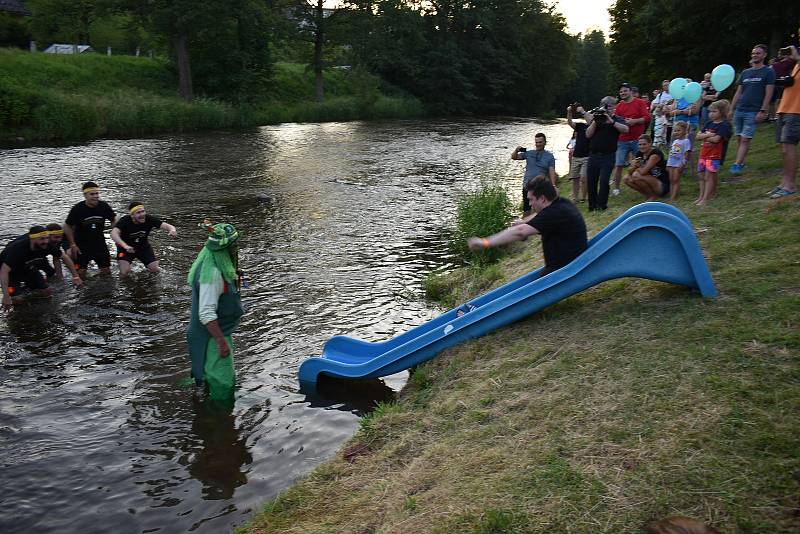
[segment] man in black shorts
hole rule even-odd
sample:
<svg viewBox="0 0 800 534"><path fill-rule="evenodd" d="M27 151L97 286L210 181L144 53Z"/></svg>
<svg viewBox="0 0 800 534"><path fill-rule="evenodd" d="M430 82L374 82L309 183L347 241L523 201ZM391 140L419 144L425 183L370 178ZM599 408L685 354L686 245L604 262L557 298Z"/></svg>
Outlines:
<svg viewBox="0 0 800 534"><path fill-rule="evenodd" d="M49 243L48 231L43 226L33 226L26 235L18 237L8 244L0 254L0 284L2 288L2 306L5 310L23 301L22 289L27 289L37 296L49 296L51 291L47 284L41 271L50 266L46 258L50 253L48 249ZM62 258L73 273L73 283L78 287L82 282L72 262L66 254L62 252Z"/></svg>
<svg viewBox="0 0 800 534"><path fill-rule="evenodd" d="M541 276L545 275L564 267L587 249L587 232L584 220L578 209L569 201L560 197L550 180L542 176L538 176L529 182L527 195L531 206L535 213L518 221L514 221L510 227L489 237L473 237L468 240L469 249L478 250L503 245L522 240L533 235L541 234L545 266Z"/></svg>
<svg viewBox="0 0 800 534"><path fill-rule="evenodd" d="M130 215L126 215L120 218L111 231L111 238L117 245L117 258L120 276L125 277L130 273L132 261L139 259L150 272L158 273L160 270L158 261L148 240L149 232L154 229L163 229L172 237L177 237L177 232L175 227L156 218L146 214L145 206L139 201L134 201L129 206Z"/></svg>
<svg viewBox="0 0 800 534"><path fill-rule="evenodd" d="M85 199L73 206L65 222L64 231L69 243L69 251L82 278L85 277L86 271L90 262L94 261L102 273L106 274L110 273L110 256L103 233L106 219L114 225L117 216L109 204L99 199L100 194L98 185L93 182L87 182L81 186Z"/></svg>

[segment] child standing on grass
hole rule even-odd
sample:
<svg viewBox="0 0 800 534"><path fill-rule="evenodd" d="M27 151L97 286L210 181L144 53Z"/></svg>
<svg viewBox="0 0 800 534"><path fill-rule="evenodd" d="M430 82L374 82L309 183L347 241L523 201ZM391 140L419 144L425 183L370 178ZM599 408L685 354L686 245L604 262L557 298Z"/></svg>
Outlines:
<svg viewBox="0 0 800 534"><path fill-rule="evenodd" d="M680 186L681 176L691 153L692 149L692 142L687 138L688 132L688 124L684 121L677 121L673 127L673 138L670 147L668 160L666 165L669 177L670 185L670 202L674 202L677 198Z"/></svg>
<svg viewBox="0 0 800 534"><path fill-rule="evenodd" d="M702 142L698 166L700 193L694 204L705 205L716 197L717 177L726 143L731 136L731 126L726 119L730 106L728 100L719 100L709 105L709 120L697 136L697 140Z"/></svg>

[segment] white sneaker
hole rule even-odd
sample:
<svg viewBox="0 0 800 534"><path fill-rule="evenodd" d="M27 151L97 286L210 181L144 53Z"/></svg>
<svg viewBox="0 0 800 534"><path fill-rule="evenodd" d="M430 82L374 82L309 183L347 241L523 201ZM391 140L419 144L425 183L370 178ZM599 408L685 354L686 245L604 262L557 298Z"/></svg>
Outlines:
<svg viewBox="0 0 800 534"><path fill-rule="evenodd" d="M614 196L619 196L620 192L620 189L615 189L617 188L613 189L612 194Z"/></svg>

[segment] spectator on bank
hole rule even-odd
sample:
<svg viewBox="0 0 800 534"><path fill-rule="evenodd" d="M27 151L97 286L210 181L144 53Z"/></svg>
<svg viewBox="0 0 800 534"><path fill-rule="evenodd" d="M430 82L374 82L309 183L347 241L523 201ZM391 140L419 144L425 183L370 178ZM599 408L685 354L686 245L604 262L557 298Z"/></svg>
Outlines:
<svg viewBox="0 0 800 534"><path fill-rule="evenodd" d="M757 124L764 121L768 116L768 110L774 89L775 77L775 71L764 63L767 56L767 46L759 43L751 50L751 68L744 70L740 76L735 94L732 100L731 106L734 111L733 119L738 143L735 161L730 170L732 174L737 175L743 172L746 158L752 138L754 137Z"/></svg>
<svg viewBox="0 0 800 534"><path fill-rule="evenodd" d="M619 94L620 100L616 107L616 114L628 128L628 132L621 132L618 140L615 160L614 179L614 187L612 194L616 196L620 193L619 189L622 175L622 167L627 165L629 155L635 154L638 149L638 137L645 132L645 128L651 117L648 107L641 99L633 97L632 86L626 82L619 86Z"/></svg>
<svg viewBox="0 0 800 534"><path fill-rule="evenodd" d="M770 192L770 197L777 199L793 195L797 193L796 178L798 163L798 142L800 142L800 64L800 54L797 47L790 46L790 57L795 61L795 65L790 74L794 81L792 85L785 87L777 112L777 121L776 125L777 139L781 146L783 161L781 183Z"/></svg>
<svg viewBox="0 0 800 534"><path fill-rule="evenodd" d="M547 176L555 187L557 184L557 176L555 172L555 159L553 154L545 149L546 142L546 138L545 134L540 132L534 136L535 150L529 150L520 146L516 147L511 156L512 160L526 160L526 168L523 180L523 212L528 213L530 209L527 193L528 182L533 178L539 175Z"/></svg>
<svg viewBox="0 0 800 534"><path fill-rule="evenodd" d="M708 121L708 109L710 104L719 98L719 91L716 90L710 80L711 78L711 73L706 73L703 80L700 84L703 90L701 97L702 105L700 112L700 116L699 125L705 125Z"/></svg>
<svg viewBox="0 0 800 534"><path fill-rule="evenodd" d="M655 201L669 194L670 183L666 168L666 162L663 153L658 149L653 147L650 135L642 134L638 141L639 149L631 163L624 183L644 196L646 201Z"/></svg>
<svg viewBox="0 0 800 534"><path fill-rule="evenodd" d="M698 130L699 118L698 116L700 104L696 103L690 103L682 97L672 104L670 114L672 115L675 122L684 122L688 125L687 138L692 145ZM694 162L691 152L689 155L690 173L694 178L695 175Z"/></svg>
<svg viewBox="0 0 800 534"><path fill-rule="evenodd" d="M573 122L573 112L581 117L585 117L585 111L582 106L576 106L574 110L572 106L567 107L567 123L573 130L575 143L572 152L572 156L570 162L570 167L569 178L572 184L572 202L579 202L586 201L587 189L586 183L587 179L587 171L589 155L589 141L586 136L586 132L588 125L585 121Z"/></svg>
<svg viewBox="0 0 800 534"><path fill-rule="evenodd" d="M651 115L655 115L659 111L663 110L665 106L672 102L673 98L668 91L670 80L663 80L661 88L654 96L650 104ZM670 138L669 135L666 136L667 142ZM652 133L655 137L655 132Z"/></svg>
<svg viewBox="0 0 800 534"><path fill-rule="evenodd" d="M670 183L670 202L674 202L677 198L680 188L681 176L686 165L689 159L689 154L692 150L692 143L687 139L688 131L688 124L682 121L674 123L673 131L673 135L666 165Z"/></svg>
<svg viewBox="0 0 800 534"><path fill-rule="evenodd" d="M775 73L776 79L791 75L792 70L796 63L791 54L782 48L779 52L777 58L770 66ZM770 104L769 115L769 120L776 120L776 111L780 104L784 88L776 84Z"/></svg>
<svg viewBox="0 0 800 534"><path fill-rule="evenodd" d="M601 106L605 108L605 113L591 117L586 133L586 137L590 140L589 145L589 158L587 168L587 184L589 211L606 210L609 193L609 179L615 164L618 140L620 133L628 133L630 128L623 119L615 115L616 98L607 95L601 101Z"/></svg>
<svg viewBox="0 0 800 534"><path fill-rule="evenodd" d="M726 145L731 134L731 127L725 118L729 111L729 104L727 100L719 100L709 105L709 122L704 125L703 129L697 136L697 140L702 142L698 164L699 182L699 196L694 204L705 205L716 197L718 175Z"/></svg>

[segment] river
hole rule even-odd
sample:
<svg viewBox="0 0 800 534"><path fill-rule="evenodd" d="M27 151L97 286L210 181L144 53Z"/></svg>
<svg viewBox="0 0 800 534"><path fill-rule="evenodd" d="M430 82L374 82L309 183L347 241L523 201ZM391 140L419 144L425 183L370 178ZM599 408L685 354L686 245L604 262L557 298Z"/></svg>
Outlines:
<svg viewBox="0 0 800 534"><path fill-rule="evenodd" d="M0 235L3 245L33 224L63 222L70 207L81 199L80 184L91 179L101 184L101 197L122 215L131 199L143 200L148 212L178 227L177 239L157 230L150 238L165 270L157 276L138 270L127 280L93 275L82 289L56 284L54 298L29 303L0 318L0 406L1 532L224 532L247 521L263 504L333 454L358 428L360 416L378 401L389 401L405 382L405 372L355 389L346 382L326 391L300 392L295 371L304 358L319 354L326 339L338 333L373 341L392 337L442 312L423 299L422 282L429 271L450 269L455 264L445 245L443 229L454 220L456 196L486 179L504 184L518 202L523 163L510 161L510 151L518 144L533 146L533 133L544 130L557 159L558 174L567 172L566 143L572 131L562 123L546 125L519 119L461 120L286 124L245 131L174 135L149 139L99 140L77 146L0 149L0 181L4 209L0 212ZM200 401L181 382L189 375L184 336L190 298L185 276L205 237L199 223L206 217L236 225L242 235L239 257L248 283L242 294L246 313L235 337L238 386L233 409L221 409Z"/></svg>

